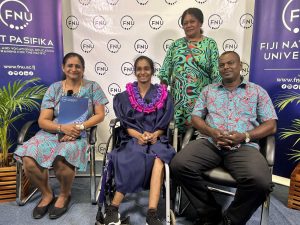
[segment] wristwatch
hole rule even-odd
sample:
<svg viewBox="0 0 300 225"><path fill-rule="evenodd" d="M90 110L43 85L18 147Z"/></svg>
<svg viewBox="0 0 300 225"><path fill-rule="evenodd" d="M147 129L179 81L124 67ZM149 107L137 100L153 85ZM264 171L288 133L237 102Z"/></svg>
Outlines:
<svg viewBox="0 0 300 225"><path fill-rule="evenodd" d="M247 132L243 133L245 134L245 143L249 143L251 139L250 138L250 134Z"/></svg>
<svg viewBox="0 0 300 225"><path fill-rule="evenodd" d="M85 130L85 126L83 124L79 124L75 126L78 127L81 131L84 130Z"/></svg>

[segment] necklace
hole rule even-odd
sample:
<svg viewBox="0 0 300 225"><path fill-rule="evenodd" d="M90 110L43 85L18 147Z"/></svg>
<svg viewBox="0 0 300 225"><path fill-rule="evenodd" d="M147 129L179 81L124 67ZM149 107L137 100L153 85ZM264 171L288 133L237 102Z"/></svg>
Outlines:
<svg viewBox="0 0 300 225"><path fill-rule="evenodd" d="M156 90L156 95L152 98L146 101L145 100L145 99L141 97L138 87L137 82L133 82L135 83L128 83L126 86L126 91L129 96L130 103L132 107L136 110L140 112L143 112L148 114L157 110L163 108L164 104L167 99L168 94L166 85L162 84L163 85L155 84Z"/></svg>

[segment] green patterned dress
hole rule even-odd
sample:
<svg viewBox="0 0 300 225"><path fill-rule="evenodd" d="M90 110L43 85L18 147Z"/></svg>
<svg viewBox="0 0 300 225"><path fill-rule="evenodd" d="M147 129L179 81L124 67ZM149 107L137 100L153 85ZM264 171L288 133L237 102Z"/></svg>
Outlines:
<svg viewBox="0 0 300 225"><path fill-rule="evenodd" d="M189 126L191 121L191 115L195 103L200 93L205 86L211 83L219 82L221 79L218 68L218 60L219 54L217 44L212 38L204 37L204 39L198 42L188 42L185 38L181 38L173 42L170 46L168 50L161 69L160 72L159 77L163 83L171 86L171 92L174 98L175 112L174 118L180 133L184 132L187 126Z"/></svg>

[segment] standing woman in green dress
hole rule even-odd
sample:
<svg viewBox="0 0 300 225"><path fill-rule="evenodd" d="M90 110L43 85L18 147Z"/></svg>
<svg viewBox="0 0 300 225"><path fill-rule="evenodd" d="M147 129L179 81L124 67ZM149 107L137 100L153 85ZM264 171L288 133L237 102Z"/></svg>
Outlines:
<svg viewBox="0 0 300 225"><path fill-rule="evenodd" d="M190 125L191 119L191 113L193 110L195 102L203 88L208 84L220 81L221 79L218 68L218 60L219 54L216 42L211 38L204 36L202 28L203 20L203 14L201 10L197 8L189 8L183 12L181 19L181 23L186 36L175 41L170 45L163 63L159 76L161 82L171 86L171 92L174 98L175 110L174 118L180 133L184 133L186 128Z"/></svg>

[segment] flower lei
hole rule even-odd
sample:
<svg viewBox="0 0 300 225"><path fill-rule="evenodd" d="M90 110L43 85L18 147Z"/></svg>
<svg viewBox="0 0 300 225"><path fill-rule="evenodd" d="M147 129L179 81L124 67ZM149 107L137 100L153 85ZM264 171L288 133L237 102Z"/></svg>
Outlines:
<svg viewBox="0 0 300 225"><path fill-rule="evenodd" d="M157 84L155 84L155 85L157 92L155 97L151 99L151 103L146 103L139 93L137 82L133 82L135 83L128 83L126 86L126 90L129 96L129 99L132 107L136 110L140 112L144 112L148 114L157 110L163 108L165 102L167 98L168 93L166 85L162 84L161 85Z"/></svg>

